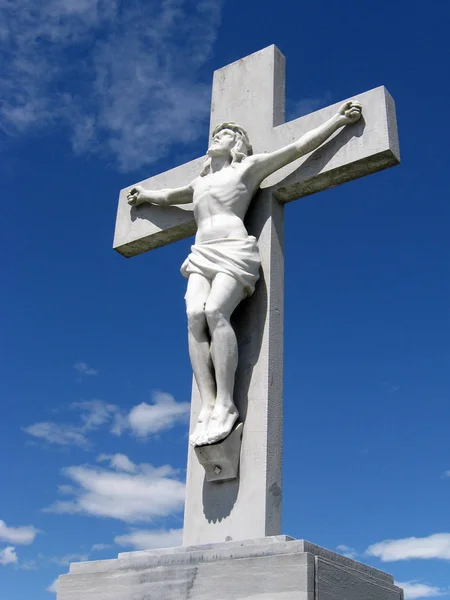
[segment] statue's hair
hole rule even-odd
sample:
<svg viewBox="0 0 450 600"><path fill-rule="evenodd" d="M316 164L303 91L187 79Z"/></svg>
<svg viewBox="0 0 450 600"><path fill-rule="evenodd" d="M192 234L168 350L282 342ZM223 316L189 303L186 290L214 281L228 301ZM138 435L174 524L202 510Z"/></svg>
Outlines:
<svg viewBox="0 0 450 600"><path fill-rule="evenodd" d="M215 128L212 134L212 138L220 131L224 129L231 129L235 134L235 144L230 152L232 157L231 166L234 166L242 161L249 156L253 154L253 150L248 137L246 130L234 122L224 122ZM205 161L200 176L205 176L210 172L211 164L211 157L208 156Z"/></svg>

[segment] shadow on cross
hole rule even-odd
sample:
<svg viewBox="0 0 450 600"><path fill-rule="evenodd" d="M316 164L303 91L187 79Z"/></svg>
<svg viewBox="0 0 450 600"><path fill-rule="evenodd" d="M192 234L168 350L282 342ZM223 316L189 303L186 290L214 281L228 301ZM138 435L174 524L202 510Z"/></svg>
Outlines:
<svg viewBox="0 0 450 600"><path fill-rule="evenodd" d="M133 206L130 211L130 218L133 223L138 219L148 220L154 225L163 231L166 231L164 239L164 245L170 242L167 236L167 231L175 227L186 224L186 230L183 237L187 237L195 233L195 223L192 222L192 204L185 205L186 209L175 205L161 207L156 205L146 204L142 204L137 207ZM177 233L174 241L181 239L179 231Z"/></svg>
<svg viewBox="0 0 450 600"><path fill-rule="evenodd" d="M358 122L350 127L345 127L306 158L298 159L304 162L295 161L281 170L280 174L271 176L269 186L280 200L286 202L345 182L356 177L351 162L346 170L341 167L334 172L333 168L327 172L321 173L339 151L345 147L352 138L362 138L366 125L363 115Z"/></svg>
<svg viewBox="0 0 450 600"><path fill-rule="evenodd" d="M316 191L314 182L317 177L340 150L353 138L362 136L366 125L363 116L356 124L342 129L334 136L306 158L300 165L296 161L281 170L279 177L275 174L270 177L270 187L281 201L289 201ZM130 217L133 222L139 219L148 220L165 233L159 245L156 234L152 235L155 239L155 246L169 243L168 233L171 229L175 231L173 241L195 235L195 224L192 220L192 203L182 208L174 205L162 207L154 205L143 205L131 208ZM351 163L346 171L340 168L335 175L332 170L326 174L327 182L321 181L320 190L342 183L355 177ZM180 232L180 226L184 228Z"/></svg>
<svg viewBox="0 0 450 600"><path fill-rule="evenodd" d="M256 408L260 398L248 396L254 368L259 359L261 348L268 303L266 282L263 270L253 295L242 302L235 311L232 317L232 324L238 340L239 362L235 382L234 399L240 415L240 420L244 422L242 448L245 454L245 442L246 432L245 423L250 404ZM204 515L208 522L217 523L230 516L239 492L240 478L221 482L209 482L204 477L202 498ZM271 214L271 210L268 204L277 200L266 195L265 199L257 194L251 204L246 217L245 223L249 233L259 239L262 230ZM283 232L278 230L276 234L282 245ZM251 464L246 466L251 469Z"/></svg>
<svg viewBox="0 0 450 600"><path fill-rule="evenodd" d="M256 397L258 386L251 386L254 369L259 359L268 306L268 291L263 271L253 296L242 302L237 308L231 320L237 336L239 352L239 364L236 376L234 398L244 425L242 444L241 469L247 471L252 468L250 456L246 456L246 424L248 412L251 421L250 411L257 411L260 398ZM261 190L252 201L245 220L248 231L259 240L261 233L273 214L273 203L279 203L271 191L279 198L278 190L285 190L290 199L306 194L317 190L308 188L309 183L317 178L338 152L353 138L362 136L365 125L363 121L350 128L346 128L311 154L299 166L297 161L291 165L290 172L283 168L281 182L265 190ZM203 513L209 523L218 523L230 516L238 498L240 487L240 477L233 480L218 482L208 482L205 475L203 483L202 495ZM192 213L175 206L169 207L161 207L151 206L151 221L163 230L174 224L174 217L181 225L188 221L193 224ZM332 170L320 179L321 190L346 180L333 178ZM271 224L281 229L274 232L282 248L283 241L282 220L274 219ZM131 212L131 218L149 218L147 211L141 209ZM283 268L283 265L272 265L272 268ZM178 230L177 239L181 237Z"/></svg>

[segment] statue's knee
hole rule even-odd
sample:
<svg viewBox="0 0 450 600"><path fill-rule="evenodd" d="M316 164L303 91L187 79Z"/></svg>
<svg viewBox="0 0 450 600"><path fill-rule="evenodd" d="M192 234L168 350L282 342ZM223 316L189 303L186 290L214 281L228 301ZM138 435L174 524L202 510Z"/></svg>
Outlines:
<svg viewBox="0 0 450 600"><path fill-rule="evenodd" d="M205 313L208 324L210 328L215 327L223 323L227 320L221 309L217 306L213 305L208 305L207 302L205 309Z"/></svg>
<svg viewBox="0 0 450 600"><path fill-rule="evenodd" d="M202 330L206 326L205 316L205 312L203 308L188 308L187 311L188 329L195 333Z"/></svg>

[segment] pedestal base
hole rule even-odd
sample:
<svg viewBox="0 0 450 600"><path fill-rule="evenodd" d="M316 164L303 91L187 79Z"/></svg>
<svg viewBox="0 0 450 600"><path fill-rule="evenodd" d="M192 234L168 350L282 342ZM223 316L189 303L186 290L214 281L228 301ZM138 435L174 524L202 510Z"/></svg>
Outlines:
<svg viewBox="0 0 450 600"><path fill-rule="evenodd" d="M147 551L121 553L117 559L71 564L70 573L59 578L58 600L403 600L403 591L393 584L393 576L302 540L294 540L286 536L275 536L262 539Z"/></svg>

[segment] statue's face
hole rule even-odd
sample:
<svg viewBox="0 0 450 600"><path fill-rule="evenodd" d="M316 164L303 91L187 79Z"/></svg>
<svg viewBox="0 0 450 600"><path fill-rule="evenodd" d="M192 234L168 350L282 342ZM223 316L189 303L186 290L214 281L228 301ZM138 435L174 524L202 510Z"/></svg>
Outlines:
<svg viewBox="0 0 450 600"><path fill-rule="evenodd" d="M236 134L230 129L225 128L216 133L213 137L209 148L207 154L211 156L231 155L231 150L234 146L236 142Z"/></svg>

